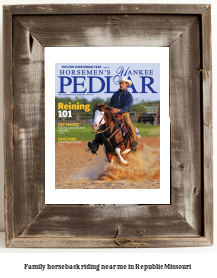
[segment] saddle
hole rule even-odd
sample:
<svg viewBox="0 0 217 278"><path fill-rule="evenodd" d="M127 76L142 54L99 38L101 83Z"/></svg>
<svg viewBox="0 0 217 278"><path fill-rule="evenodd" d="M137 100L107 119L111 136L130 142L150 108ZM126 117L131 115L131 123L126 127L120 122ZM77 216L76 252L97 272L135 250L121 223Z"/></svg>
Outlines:
<svg viewBox="0 0 217 278"><path fill-rule="evenodd" d="M124 136L125 138L128 133L131 143L133 140L133 139L128 130L125 124L123 116L119 114L115 114L116 119L119 125L120 126L121 126L123 134L123 138ZM135 125L132 124L132 125L134 129L138 139L141 139L141 136L138 129Z"/></svg>

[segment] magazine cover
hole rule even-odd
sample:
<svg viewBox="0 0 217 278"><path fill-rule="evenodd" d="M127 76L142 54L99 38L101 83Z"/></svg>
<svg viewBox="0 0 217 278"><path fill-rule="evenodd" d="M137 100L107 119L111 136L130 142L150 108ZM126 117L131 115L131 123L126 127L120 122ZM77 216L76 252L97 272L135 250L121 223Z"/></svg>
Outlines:
<svg viewBox="0 0 217 278"><path fill-rule="evenodd" d="M55 85L52 98L55 99L53 113L55 129L54 133L55 137L54 158L55 169L53 173L55 177L55 191L75 192L83 190L82 196L85 191L102 191L131 189L132 190L161 190L160 155L161 151L160 138L161 116L161 76L160 71L162 66L161 62L127 62L127 58L122 62L88 62L79 61L79 57L70 57L66 59L73 62L52 62Z"/></svg>
<svg viewBox="0 0 217 278"><path fill-rule="evenodd" d="M99 64L86 64L82 63L68 64L62 64L56 63L55 90L55 189L81 189L92 188L97 189L124 188L147 188L160 189L160 183L160 64L103 63Z"/></svg>

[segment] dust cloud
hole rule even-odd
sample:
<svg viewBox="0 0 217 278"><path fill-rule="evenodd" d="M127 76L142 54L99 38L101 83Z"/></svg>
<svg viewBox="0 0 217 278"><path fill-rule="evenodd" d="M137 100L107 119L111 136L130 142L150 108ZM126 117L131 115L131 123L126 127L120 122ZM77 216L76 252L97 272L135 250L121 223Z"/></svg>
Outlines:
<svg viewBox="0 0 217 278"><path fill-rule="evenodd" d="M70 176L69 181L76 180L96 180L96 176L105 169L107 164L108 164L106 156L106 154L103 155L105 156L101 156L97 155L96 158L92 164L87 166L83 166L80 170L79 172L75 173Z"/></svg>
<svg viewBox="0 0 217 278"><path fill-rule="evenodd" d="M160 180L160 148L155 146L156 147L151 147L146 145L143 140L141 148L134 153L131 152L122 156L130 162L129 166L125 166L119 162L119 158L115 156L113 157L114 163L112 164L108 163L105 152L103 155L97 156L91 165L87 167L82 167L79 172L71 175L69 180L90 180L113 181L123 180L134 181L140 181L144 180L148 181L155 180Z"/></svg>

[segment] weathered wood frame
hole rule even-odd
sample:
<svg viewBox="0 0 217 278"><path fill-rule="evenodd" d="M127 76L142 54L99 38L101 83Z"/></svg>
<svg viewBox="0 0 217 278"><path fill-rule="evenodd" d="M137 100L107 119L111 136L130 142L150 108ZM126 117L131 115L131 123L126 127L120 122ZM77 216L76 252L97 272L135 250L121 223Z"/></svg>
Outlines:
<svg viewBox="0 0 217 278"><path fill-rule="evenodd" d="M6 247L153 247L198 246L213 245L213 236L212 119L211 10L211 5L192 5L104 4L72 5L34 5L4 6L4 145L5 167L5 203ZM171 128L171 205L97 205L93 206L83 205L45 205L44 200L45 153L44 148L44 50L46 46L151 46L170 47L170 106Z"/></svg>

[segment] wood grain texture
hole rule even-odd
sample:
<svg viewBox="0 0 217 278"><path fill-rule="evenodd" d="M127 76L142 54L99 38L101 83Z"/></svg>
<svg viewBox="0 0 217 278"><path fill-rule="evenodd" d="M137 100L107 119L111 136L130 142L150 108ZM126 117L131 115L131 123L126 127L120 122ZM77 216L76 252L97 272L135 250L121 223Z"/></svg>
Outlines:
<svg viewBox="0 0 217 278"><path fill-rule="evenodd" d="M202 134L201 112L200 101L201 103L200 72L199 70L201 61L200 57L200 44L199 17L192 24L170 47L170 106L171 128L171 191L172 196L171 200L171 204L190 225L200 234L202 230L202 214L201 171L201 138Z"/></svg>
<svg viewBox="0 0 217 278"><path fill-rule="evenodd" d="M196 20L197 16L193 15L176 15L178 16L170 15L131 15L127 14L125 15L70 15L55 15L37 16L32 19L32 16L18 16L16 17L37 39L43 46L70 46L78 47L89 46L94 47L111 46L115 47L120 46L127 46L164 47L169 46Z"/></svg>
<svg viewBox="0 0 217 278"><path fill-rule="evenodd" d="M5 179L6 243L8 247L58 247L67 248L78 247L82 248L95 247L153 247L204 246L211 245L213 241L212 194L212 122L210 118L212 114L211 83L210 5L121 5L99 5L74 5L25 5L4 7L4 65L10 65L4 69L4 111L5 143ZM44 46L170 46L170 106L171 128L171 206L129 206L78 206L74 205L64 206L45 206L44 201L44 53ZM128 35L123 35L127 31Z"/></svg>
<svg viewBox="0 0 217 278"><path fill-rule="evenodd" d="M205 235L209 241L213 243L213 129L213 116L212 111L213 107L212 98L212 60L211 37L211 6L207 6L205 10L202 15L202 47L203 51L202 56L202 67L203 89L202 91L203 105L202 104L203 112L202 118L203 124L203 152L204 174L204 213L204 230Z"/></svg>
<svg viewBox="0 0 217 278"><path fill-rule="evenodd" d="M18 238L14 238L10 243L8 247L13 248L157 248L180 247L188 247L211 246L210 242L204 237L195 237L190 238L186 237L174 238L173 237L167 238L151 238L153 237L143 239L135 238L117 239L111 238L107 239L91 238L35 238L37 237L25 238L20 237Z"/></svg>
<svg viewBox="0 0 217 278"><path fill-rule="evenodd" d="M42 237L46 235L48 237L82 237L86 238L90 237L99 238L99 239L116 237L121 238L127 238L136 237L141 238L162 236L160 237L180 237L184 235L191 237L192 236L199 236L180 215L169 205L159 206L154 205L150 206L131 206L133 205L124 206L63 206L47 205L40 214L22 234L21 237L29 237L33 236Z"/></svg>
<svg viewBox="0 0 217 278"><path fill-rule="evenodd" d="M201 4L203 5L175 4L165 4L161 5L157 4L138 4L134 3L134 4L76 4L55 4L33 5L18 5L4 6L14 15L21 15L34 14L38 15L43 14L125 14L123 13L132 14L184 14L202 14L208 5Z"/></svg>
<svg viewBox="0 0 217 278"><path fill-rule="evenodd" d="M202 46L203 50L202 57L202 70L201 68L203 79L203 110L204 114L203 121L204 125L206 125L212 128L213 126L212 105L212 59L211 38L211 8L210 6L206 8L206 9L202 15Z"/></svg>
<svg viewBox="0 0 217 278"><path fill-rule="evenodd" d="M15 163L14 164L14 208L16 212L15 217L15 236L19 235L23 231L42 209L44 205L45 154L44 151L45 145L44 110L44 58L43 47L16 18L13 21L13 52L14 74L13 87L14 95L13 99L14 105L14 121L13 125L14 131L14 152L13 154Z"/></svg>
<svg viewBox="0 0 217 278"><path fill-rule="evenodd" d="M4 109L4 174L5 206L5 215L6 245L14 238L14 213L13 190L14 192L13 181L14 164L13 155L13 94L12 81L13 77L12 58L12 16L8 11L4 9L3 14L4 21L3 22L3 70L4 68L3 77L3 87Z"/></svg>
<svg viewBox="0 0 217 278"><path fill-rule="evenodd" d="M212 243L213 243L213 132L211 128L206 126L204 126L204 170L205 168L204 175L204 200L203 198L204 204L204 234L208 240Z"/></svg>

